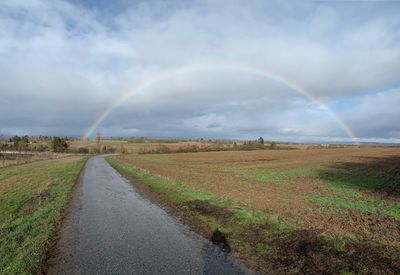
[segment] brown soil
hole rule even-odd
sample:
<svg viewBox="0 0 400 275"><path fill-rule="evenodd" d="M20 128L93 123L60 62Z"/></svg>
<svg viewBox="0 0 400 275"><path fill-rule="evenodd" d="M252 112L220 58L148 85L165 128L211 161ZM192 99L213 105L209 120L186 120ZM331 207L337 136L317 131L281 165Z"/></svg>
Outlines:
<svg viewBox="0 0 400 275"><path fill-rule="evenodd" d="M392 245L400 247L400 221L390 217L383 217L372 213L362 212L352 209L343 209L339 212L335 212L335 214L327 215L320 215L312 212L301 217L304 224L304 228L310 228L315 229L321 232L325 235L345 235L356 236L360 239L365 240L374 240L386 245ZM332 208L327 207L324 208L329 212Z"/></svg>

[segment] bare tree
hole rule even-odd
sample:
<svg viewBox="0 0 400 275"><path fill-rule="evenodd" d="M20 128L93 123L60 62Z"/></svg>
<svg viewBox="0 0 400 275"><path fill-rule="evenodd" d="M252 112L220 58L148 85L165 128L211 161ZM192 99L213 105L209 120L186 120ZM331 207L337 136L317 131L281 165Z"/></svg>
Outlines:
<svg viewBox="0 0 400 275"><path fill-rule="evenodd" d="M96 137L96 147L100 153L101 137L100 132L97 132Z"/></svg>

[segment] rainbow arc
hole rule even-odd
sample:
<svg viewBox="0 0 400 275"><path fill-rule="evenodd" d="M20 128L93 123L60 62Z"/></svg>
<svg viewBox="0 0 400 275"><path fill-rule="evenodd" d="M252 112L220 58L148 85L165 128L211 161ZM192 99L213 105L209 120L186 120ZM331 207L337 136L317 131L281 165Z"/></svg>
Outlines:
<svg viewBox="0 0 400 275"><path fill-rule="evenodd" d="M353 141L354 143L359 144L360 140L344 120L337 114L320 98L314 95L314 94L297 83L271 71L257 67L239 64L215 63L206 63L208 64L193 65L169 68L143 80L139 81L129 92L118 98L100 114L98 116L85 132L83 136L85 139L92 135L96 129L105 119L115 109L131 97L136 93L147 89L151 86L161 81L183 73L191 73L212 70L224 70L235 71L265 78L275 81L284 85L294 91L308 98L313 102L319 105L345 132Z"/></svg>

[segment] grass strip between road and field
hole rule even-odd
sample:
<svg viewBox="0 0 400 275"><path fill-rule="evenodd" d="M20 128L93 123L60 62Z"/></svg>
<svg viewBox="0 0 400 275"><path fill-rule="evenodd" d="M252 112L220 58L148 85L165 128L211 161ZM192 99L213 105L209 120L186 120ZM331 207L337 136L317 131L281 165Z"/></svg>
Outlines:
<svg viewBox="0 0 400 275"><path fill-rule="evenodd" d="M47 160L1 168L0 169L0 274L32 274L38 272L43 262L51 239L56 232L57 226L61 220L63 211L73 188L87 159L86 157L68 157L55 160Z"/></svg>

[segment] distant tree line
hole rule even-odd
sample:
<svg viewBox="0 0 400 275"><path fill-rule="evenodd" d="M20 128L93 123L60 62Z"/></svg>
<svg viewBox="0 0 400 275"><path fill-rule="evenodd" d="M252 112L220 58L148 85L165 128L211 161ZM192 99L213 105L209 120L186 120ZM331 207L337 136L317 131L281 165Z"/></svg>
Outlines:
<svg viewBox="0 0 400 275"><path fill-rule="evenodd" d="M20 136L16 135L8 139L8 143L6 140L0 144L0 150L23 151L33 151L42 152L46 151L61 152L67 152L69 145L69 140L68 136L63 138L55 136L51 137L47 136L31 137L27 135Z"/></svg>
<svg viewBox="0 0 400 275"><path fill-rule="evenodd" d="M19 136L15 136L9 139L10 144L11 142L11 147L10 149L16 150L20 151L27 150L29 145L29 137L26 135L25 135L21 137Z"/></svg>
<svg viewBox="0 0 400 275"><path fill-rule="evenodd" d="M141 147L139 150L139 154L152 154L175 153L202 152L225 151L244 151L257 150L274 149L278 149L278 148L275 142L269 142L266 145L264 140L261 136L259 139L253 140L237 142L235 140L234 142L223 140L208 141L208 144L199 143L201 144L192 144L186 145L179 147L171 147L164 144L160 144L157 146L150 145L146 147Z"/></svg>

